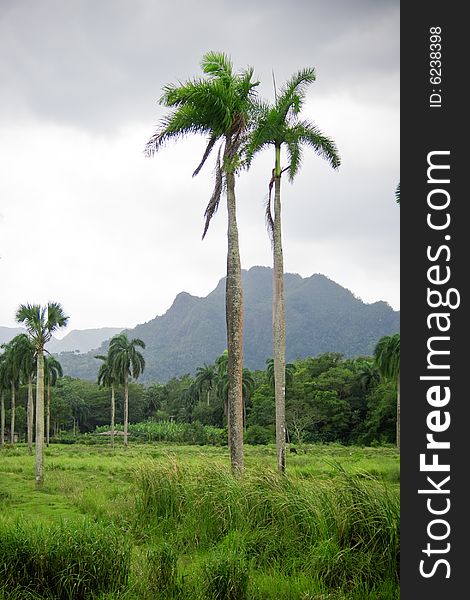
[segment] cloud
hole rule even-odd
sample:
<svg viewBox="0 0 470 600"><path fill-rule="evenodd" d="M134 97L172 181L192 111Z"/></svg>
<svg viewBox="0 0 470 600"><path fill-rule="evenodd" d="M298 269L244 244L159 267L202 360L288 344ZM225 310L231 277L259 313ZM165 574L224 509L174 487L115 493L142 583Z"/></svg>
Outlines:
<svg viewBox="0 0 470 600"><path fill-rule="evenodd" d="M210 160L196 179L191 176L204 148L204 140L196 138L178 142L151 159L143 156L143 147L164 111L157 103L163 85L200 74L200 58L209 49L223 50L230 54L237 69L253 64L262 95L271 99L273 72L278 86L300 68L314 65L318 78L309 90L304 113L337 142L343 163L338 173L306 150L303 167L293 185L283 181L285 268L305 276L321 271L368 301L382 298L399 307L399 210L393 198L399 175L399 1L354 0L229 2L221 0L157 2L150 0L104 0L100 3L89 0L21 0L0 5L0 77L3 83L0 105L2 177L0 181L0 276L3 286L0 324L14 326L13 316L19 302L61 300L71 318L69 328L135 325L165 311L179 290L206 296L226 272L226 207L222 203L205 240L201 241L204 210L212 190L212 164ZM264 226L264 203L273 160L267 151L236 181L242 266L271 265L271 250Z"/></svg>

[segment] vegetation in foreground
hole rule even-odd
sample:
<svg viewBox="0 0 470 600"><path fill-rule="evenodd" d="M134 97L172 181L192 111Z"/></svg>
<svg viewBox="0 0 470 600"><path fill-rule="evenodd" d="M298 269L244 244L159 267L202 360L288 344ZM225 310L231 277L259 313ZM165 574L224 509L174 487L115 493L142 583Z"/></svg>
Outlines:
<svg viewBox="0 0 470 600"><path fill-rule="evenodd" d="M394 447L366 448L325 445L305 446L306 453L292 456L289 476L275 473L275 446L246 447L247 473L238 479L229 472L227 447L140 445L128 449L74 445L70 446L50 446L46 451L46 479L42 490L35 489L31 476L35 462L22 445L2 449L0 465L1 549L0 599L9 600L32 598L94 598L102 600L144 600L152 598L211 599L379 599L398 599L399 509L399 455Z"/></svg>

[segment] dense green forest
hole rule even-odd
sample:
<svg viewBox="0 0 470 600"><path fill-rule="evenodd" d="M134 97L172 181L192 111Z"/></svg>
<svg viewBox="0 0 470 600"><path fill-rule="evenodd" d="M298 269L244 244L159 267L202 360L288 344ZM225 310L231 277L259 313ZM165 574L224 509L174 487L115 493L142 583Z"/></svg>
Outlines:
<svg viewBox="0 0 470 600"><path fill-rule="evenodd" d="M317 356L295 361L287 365L286 408L288 441L297 446L310 442L339 442L347 444L396 443L396 384L392 381L382 381L372 357L344 358L340 353L324 353ZM187 374L164 383L141 384L134 381L129 384L129 401L130 441L140 439L139 432L152 431L147 427L131 425L137 423L152 422L184 424L176 441L195 443L226 443L226 418L224 382L215 363L199 367L194 376ZM110 390L93 382L66 376L58 379L51 392L51 441L73 441L75 435L108 430L110 419ZM275 438L274 392L272 370L268 364L265 370L244 370L245 442L253 444L272 443ZM16 430L23 440L26 435L27 386L21 386L16 397ZM116 388L116 423L122 423L124 394L121 385ZM9 392L5 390L5 405L10 406ZM7 428L10 421L10 412L7 408L5 417ZM223 430L218 435L214 435L212 428Z"/></svg>

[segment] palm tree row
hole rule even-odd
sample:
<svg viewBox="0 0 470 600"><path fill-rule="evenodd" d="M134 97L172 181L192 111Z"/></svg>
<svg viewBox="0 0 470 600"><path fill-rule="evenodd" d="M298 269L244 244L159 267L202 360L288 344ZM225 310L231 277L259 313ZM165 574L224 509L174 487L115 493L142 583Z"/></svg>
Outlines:
<svg viewBox="0 0 470 600"><path fill-rule="evenodd" d="M2 345L3 353L0 357L0 389L2 396L2 408L0 444L3 445L5 441L5 415L4 392L10 390L11 404L10 443L14 443L16 403L16 394L20 384L26 384L28 389L26 414L27 420L27 440L28 452L32 455L33 447L34 403L33 384L36 378L37 363L34 345L26 334L19 334L9 342ZM47 445L49 444L50 426L50 416L51 388L63 374L61 364L52 356L44 356L45 380L47 386L45 435Z"/></svg>
<svg viewBox="0 0 470 600"><path fill-rule="evenodd" d="M103 386L111 388L111 446L114 447L115 427L115 394L116 386L120 385L124 385L124 447L128 448L128 426L129 404L129 393L128 389L129 377L136 379L143 373L145 366L145 360L138 348L145 349L145 344L141 339L137 338L129 340L125 333L120 333L111 339L107 355L97 355L96 358L102 361L98 374L98 383Z"/></svg>
<svg viewBox="0 0 470 600"><path fill-rule="evenodd" d="M248 68L238 73L234 72L231 61L224 53L209 52L202 58L202 70L205 77L165 86L160 100L161 104L173 110L161 120L159 126L146 145L146 155L152 155L163 147L166 142L191 134L207 135L207 146L202 159L192 175L197 175L220 140L215 163L215 186L205 212L205 223L202 238L206 235L210 222L220 203L222 192L226 195L228 218L226 296L226 307L228 395L228 430L232 471L240 474L244 468L243 437L243 298L240 257L236 216L235 177L243 168L248 168L255 154L269 146L273 146L275 151L274 167L270 181L267 217L273 249L274 276L273 287L273 335L276 409L276 432L278 468L283 473L285 469L285 316L283 282L283 261L281 231L281 174L288 170L291 182L299 170L302 157L302 146L306 145L336 168L341 164L334 142L325 136L310 122L299 118L307 86L315 80L314 69L304 69L292 77L276 97L274 105L258 101L255 89L259 83L252 80L253 68ZM287 149L289 165L283 168L281 164L281 150L283 146ZM274 184L274 218L271 212L271 191Z"/></svg>

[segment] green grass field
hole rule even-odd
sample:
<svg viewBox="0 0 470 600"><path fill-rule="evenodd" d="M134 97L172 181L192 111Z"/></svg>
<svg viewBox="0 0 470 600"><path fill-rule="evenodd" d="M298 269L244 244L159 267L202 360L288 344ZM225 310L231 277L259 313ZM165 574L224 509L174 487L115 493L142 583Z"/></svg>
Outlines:
<svg viewBox="0 0 470 600"><path fill-rule="evenodd" d="M121 600L161 598L202 599L396 600L399 596L398 569L399 543L399 455L393 447L366 448L325 445L307 446L306 452L288 456L288 475L280 478L275 471L275 447L269 446L246 447L246 475L240 480L230 475L228 448L204 446L131 445L129 449L76 445L55 445L46 449L45 488L36 491L34 481L34 459L23 445L0 449L0 562L6 572L0 575L0 600L18 600L40 598Z"/></svg>

